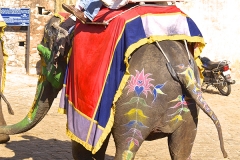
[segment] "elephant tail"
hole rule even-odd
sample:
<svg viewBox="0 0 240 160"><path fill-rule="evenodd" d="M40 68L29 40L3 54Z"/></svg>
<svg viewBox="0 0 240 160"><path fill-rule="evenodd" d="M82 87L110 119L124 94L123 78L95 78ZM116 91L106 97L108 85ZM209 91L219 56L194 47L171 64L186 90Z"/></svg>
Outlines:
<svg viewBox="0 0 240 160"><path fill-rule="evenodd" d="M182 83L187 90L195 101L198 106L209 116L214 123L217 129L219 139L220 143L220 147L223 154L223 157L226 158L228 157L227 153L224 148L224 144L223 139L221 126L219 121L216 115L215 114L208 105L206 101L204 99L202 95L201 88L200 84L196 82L196 81L193 70L192 71L191 67L188 67L184 72L180 73L178 73L178 77L181 84Z"/></svg>

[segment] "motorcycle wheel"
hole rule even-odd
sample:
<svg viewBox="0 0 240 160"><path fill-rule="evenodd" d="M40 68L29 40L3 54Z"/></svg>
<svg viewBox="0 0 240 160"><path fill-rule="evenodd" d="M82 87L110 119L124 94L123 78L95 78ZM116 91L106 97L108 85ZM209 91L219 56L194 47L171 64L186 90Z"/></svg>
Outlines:
<svg viewBox="0 0 240 160"><path fill-rule="evenodd" d="M218 85L217 87L219 91L222 95L227 96L231 93L231 87L230 83L226 82L224 77L222 76L220 77L218 77L222 80L222 84Z"/></svg>

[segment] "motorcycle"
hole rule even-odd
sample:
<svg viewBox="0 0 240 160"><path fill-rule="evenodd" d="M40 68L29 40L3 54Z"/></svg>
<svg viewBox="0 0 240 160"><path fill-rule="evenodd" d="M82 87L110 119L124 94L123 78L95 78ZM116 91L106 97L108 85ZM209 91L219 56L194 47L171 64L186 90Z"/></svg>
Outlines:
<svg viewBox="0 0 240 160"><path fill-rule="evenodd" d="M206 85L206 89L210 86L212 85L213 87L217 88L220 93L225 96L228 96L231 92L231 84L235 84L236 81L231 79L231 72L229 66L230 62L225 60L217 62L211 61L209 58L205 57L199 57L202 62L203 65L201 66L204 68L203 75L204 77L202 86Z"/></svg>

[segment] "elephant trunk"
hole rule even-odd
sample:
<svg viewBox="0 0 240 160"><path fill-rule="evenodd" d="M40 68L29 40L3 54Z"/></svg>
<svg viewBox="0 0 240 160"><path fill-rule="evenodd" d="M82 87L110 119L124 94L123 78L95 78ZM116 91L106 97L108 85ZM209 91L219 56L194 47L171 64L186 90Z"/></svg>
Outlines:
<svg viewBox="0 0 240 160"><path fill-rule="evenodd" d="M178 74L180 82L184 85L187 90L195 101L198 106L209 116L214 123L217 129L219 139L220 143L220 147L223 154L223 157L226 158L228 157L227 153L224 148L224 144L223 139L221 126L219 121L216 115L215 114L208 105L202 96L202 93L199 84L194 84L189 81L191 78L186 74ZM189 71L188 73L193 73L193 71ZM196 76L192 75L190 76L194 77ZM196 73L196 70L195 71Z"/></svg>
<svg viewBox="0 0 240 160"><path fill-rule="evenodd" d="M43 81L39 79L37 89L33 106L30 110L25 118L18 123L12 125L0 126L0 134L6 134L10 135L22 133L27 131L31 129L41 121L45 116L51 107L53 101L55 97L54 91L52 86L51 85L48 81Z"/></svg>

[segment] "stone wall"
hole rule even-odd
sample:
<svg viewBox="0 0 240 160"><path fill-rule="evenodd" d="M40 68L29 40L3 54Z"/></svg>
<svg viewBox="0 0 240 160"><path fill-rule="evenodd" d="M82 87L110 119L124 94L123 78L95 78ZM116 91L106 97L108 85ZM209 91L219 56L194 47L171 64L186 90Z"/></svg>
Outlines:
<svg viewBox="0 0 240 160"><path fill-rule="evenodd" d="M178 6L194 20L200 29L204 37L207 44L203 51L203 56L207 56L213 60L219 61L225 59L231 61L231 66L234 77L240 79L240 56L238 47L240 40L240 27L237 25L240 20L240 14L238 13L240 9L240 0L189 0L183 3L177 3ZM42 38L44 25L55 12L62 11L61 4L64 2L68 4L75 4L75 0L0 0L0 7L12 7L14 8L27 7L31 8L31 19L30 52L30 68L34 74L36 65L39 60L38 53L36 47L40 42ZM7 27L5 34L5 47L9 55L8 66L22 67L23 69L26 65L24 60L26 56L25 46L21 46L26 40L26 29L24 32L24 28L16 27Z"/></svg>
<svg viewBox="0 0 240 160"><path fill-rule="evenodd" d="M0 0L0 8L31 8L30 29L30 37L29 70L30 74L36 74L37 65L40 59L38 52L36 48L41 41L42 40L44 27L47 21L52 17L55 12L63 11L61 7L61 3L75 4L75 0ZM3 37L4 42L5 42L4 46L6 51L9 56L7 63L7 69L14 68L10 71L14 73L14 70L20 71L26 73L26 45L27 31L27 27L11 26L7 26L5 29L5 33Z"/></svg>

